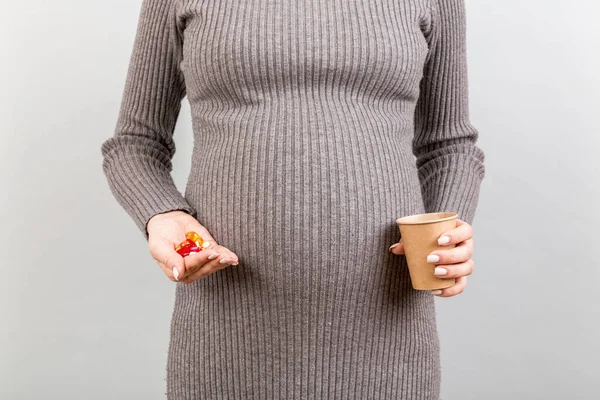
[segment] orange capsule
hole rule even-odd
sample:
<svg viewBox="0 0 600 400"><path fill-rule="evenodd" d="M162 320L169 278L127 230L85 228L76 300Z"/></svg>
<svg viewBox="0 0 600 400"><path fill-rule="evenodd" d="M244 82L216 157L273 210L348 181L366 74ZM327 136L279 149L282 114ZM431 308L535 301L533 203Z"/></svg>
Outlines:
<svg viewBox="0 0 600 400"><path fill-rule="evenodd" d="M193 231L190 231L186 233L186 238L191 241L192 241L197 244L197 246L203 249L207 247L209 243L204 241L201 236L197 233Z"/></svg>

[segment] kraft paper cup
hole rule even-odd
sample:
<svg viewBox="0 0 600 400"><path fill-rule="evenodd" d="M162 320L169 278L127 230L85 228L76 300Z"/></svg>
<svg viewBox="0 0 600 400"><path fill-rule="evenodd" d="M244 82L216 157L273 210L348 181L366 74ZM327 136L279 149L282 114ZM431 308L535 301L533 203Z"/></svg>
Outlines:
<svg viewBox="0 0 600 400"><path fill-rule="evenodd" d="M453 212L437 212L412 215L403 217L396 220L401 235L413 288L419 290L430 290L447 288L455 284L455 279L438 277L434 275L434 271L436 264L427 262L427 256L435 250L455 247L455 245L450 245L442 246L438 245L437 240L444 232L456 227L456 222L457 214Z"/></svg>

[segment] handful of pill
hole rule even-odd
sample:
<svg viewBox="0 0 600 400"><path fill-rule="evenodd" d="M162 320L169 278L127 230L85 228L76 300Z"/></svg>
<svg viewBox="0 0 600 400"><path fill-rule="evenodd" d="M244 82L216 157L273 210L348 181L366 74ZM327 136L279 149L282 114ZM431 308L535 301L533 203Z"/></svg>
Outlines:
<svg viewBox="0 0 600 400"><path fill-rule="evenodd" d="M210 245L210 242L203 240L199 234L193 231L186 232L186 240L177 245L175 249L183 258L191 254L194 254L201 251Z"/></svg>

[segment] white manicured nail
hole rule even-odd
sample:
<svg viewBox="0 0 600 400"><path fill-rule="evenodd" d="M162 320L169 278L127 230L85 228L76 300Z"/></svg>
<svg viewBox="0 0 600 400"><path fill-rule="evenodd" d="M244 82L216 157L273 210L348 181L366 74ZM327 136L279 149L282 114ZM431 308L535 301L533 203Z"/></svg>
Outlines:
<svg viewBox="0 0 600 400"><path fill-rule="evenodd" d="M438 244L442 245L450 242L450 237L448 236L441 236L438 240Z"/></svg>
<svg viewBox="0 0 600 400"><path fill-rule="evenodd" d="M178 280L179 274L178 269L175 267L173 267L173 274L176 280Z"/></svg>
<svg viewBox="0 0 600 400"><path fill-rule="evenodd" d="M441 294L442 292L442 290L438 289L439 290L434 290L433 289L432 294L437 295Z"/></svg>
<svg viewBox="0 0 600 400"><path fill-rule="evenodd" d="M440 261L440 257L439 256L434 254L431 254L427 256L427 262L434 263Z"/></svg>
<svg viewBox="0 0 600 400"><path fill-rule="evenodd" d="M434 274L437 275L446 275L448 271L444 268L436 267L434 271Z"/></svg>
<svg viewBox="0 0 600 400"><path fill-rule="evenodd" d="M215 252L214 252L208 256L208 259L211 260L216 259L214 258L218 257L219 254Z"/></svg>
<svg viewBox="0 0 600 400"><path fill-rule="evenodd" d="M222 264L230 263L231 260L227 258L224 258L219 261Z"/></svg>
<svg viewBox="0 0 600 400"><path fill-rule="evenodd" d="M211 242L207 241L205 241L204 243L203 241L202 248L205 249L211 245Z"/></svg>
<svg viewBox="0 0 600 400"><path fill-rule="evenodd" d="M394 247L395 247L399 245L399 243L395 243L393 244L389 247L390 252Z"/></svg>

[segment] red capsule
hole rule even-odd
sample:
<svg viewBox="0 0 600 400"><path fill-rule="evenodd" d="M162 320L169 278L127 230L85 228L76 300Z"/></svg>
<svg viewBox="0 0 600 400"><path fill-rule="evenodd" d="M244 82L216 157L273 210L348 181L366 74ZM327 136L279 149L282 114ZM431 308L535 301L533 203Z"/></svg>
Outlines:
<svg viewBox="0 0 600 400"><path fill-rule="evenodd" d="M187 239L186 240L179 244L176 248L177 253L184 257L188 256L191 252L198 252L202 250L203 249L194 242L194 241Z"/></svg>

